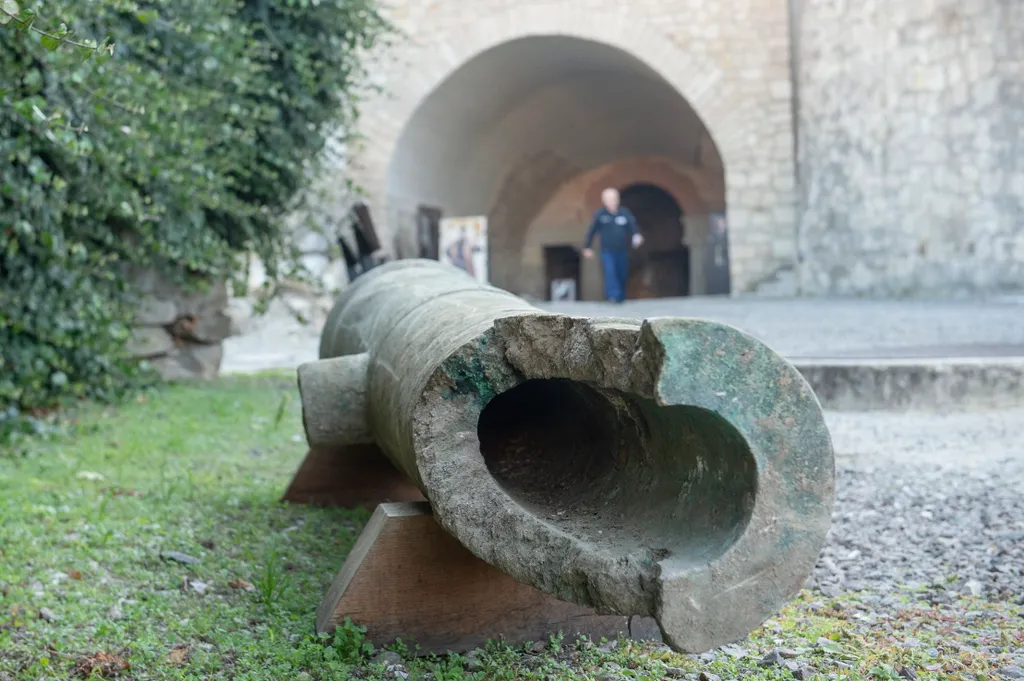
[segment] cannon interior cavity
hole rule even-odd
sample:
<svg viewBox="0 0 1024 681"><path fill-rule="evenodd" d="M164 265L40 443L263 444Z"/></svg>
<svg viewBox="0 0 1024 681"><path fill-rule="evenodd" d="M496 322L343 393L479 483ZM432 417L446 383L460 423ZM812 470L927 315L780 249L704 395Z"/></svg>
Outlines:
<svg viewBox="0 0 1024 681"><path fill-rule="evenodd" d="M706 562L725 551L741 533L750 517L757 488L756 464L742 435L722 417L695 406L659 406L651 400L567 379L529 379L492 398L481 412L477 426L481 457L502 490L525 509L590 544L602 545L624 556L637 551L647 551L659 558L672 558L675 565Z"/></svg>

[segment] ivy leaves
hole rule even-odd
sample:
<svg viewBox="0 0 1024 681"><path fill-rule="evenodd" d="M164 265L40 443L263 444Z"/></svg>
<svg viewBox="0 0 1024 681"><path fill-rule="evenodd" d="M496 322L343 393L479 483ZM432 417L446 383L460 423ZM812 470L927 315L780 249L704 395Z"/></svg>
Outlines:
<svg viewBox="0 0 1024 681"><path fill-rule="evenodd" d="M73 398L115 396L141 375L124 350L133 314L134 291L123 275L128 265L221 279L244 277L242 253L256 251L270 269L289 264L292 256L282 219L304 187L327 140L340 130L342 139L357 115L353 91L364 75L360 56L390 30L371 0L0 0L0 412L48 407ZM94 38L110 34L117 39L98 42Z"/></svg>
<svg viewBox="0 0 1024 681"><path fill-rule="evenodd" d="M113 56L113 45L109 43L109 38L99 45L93 40L78 41L74 36L74 32L63 22L55 29L48 30L38 26L40 18L36 10L21 8L16 0L0 0L0 26L11 26L14 30L37 33L41 45L50 52L55 51L63 45L73 46L83 59L95 58L99 64Z"/></svg>

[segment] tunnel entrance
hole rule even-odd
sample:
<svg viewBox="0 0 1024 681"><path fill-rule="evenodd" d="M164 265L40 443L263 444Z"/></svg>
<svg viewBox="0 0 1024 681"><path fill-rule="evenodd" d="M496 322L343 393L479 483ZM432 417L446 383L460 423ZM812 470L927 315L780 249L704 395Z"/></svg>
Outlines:
<svg viewBox="0 0 1024 681"><path fill-rule="evenodd" d="M388 221L400 239L410 242L404 252L420 252L418 206L435 206L444 217L486 217L489 283L519 294L545 299L550 296L545 248L568 245L580 248L600 192L592 183L599 181L627 189L632 201L658 226L655 243L640 251L631 297L695 294L683 255L678 215L685 213L697 238L709 213L725 209L725 170L710 130L679 91L635 55L607 44L564 35L536 35L511 40L483 51L459 67L423 99L403 129L389 161L387 179ZM581 263L579 298L603 300L599 260ZM608 167L612 178L596 177Z"/></svg>
<svg viewBox="0 0 1024 681"><path fill-rule="evenodd" d="M631 299L646 298L675 297L688 295L690 288L689 249L683 243L684 230L682 209L670 194L656 185L645 183L638 183L620 190L622 204L634 214L645 240L641 246L630 253L630 273L627 283L627 297Z"/></svg>

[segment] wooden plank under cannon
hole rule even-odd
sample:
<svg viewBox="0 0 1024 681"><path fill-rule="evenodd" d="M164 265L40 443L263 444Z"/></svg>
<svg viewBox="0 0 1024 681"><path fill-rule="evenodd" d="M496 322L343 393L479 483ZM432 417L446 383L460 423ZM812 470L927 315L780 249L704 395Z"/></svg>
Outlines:
<svg viewBox="0 0 1024 681"><path fill-rule="evenodd" d="M362 444L333 448L314 448L310 449L281 499L290 503L351 508L363 507L372 510L382 503L388 501L399 502L424 500L423 495L417 487L396 469L375 444Z"/></svg>
<svg viewBox="0 0 1024 681"><path fill-rule="evenodd" d="M560 632L568 638L583 634L594 640L617 638L620 634L646 640L661 640L656 624L649 618L596 614L592 609L564 602L517 581L473 555L436 523L427 502L383 503L376 510L317 610L316 631L329 634L347 618L367 629L367 638L377 646L389 644L400 638L412 648L418 644L420 654L468 651L485 645L489 639L501 639L512 645L546 641L550 635Z"/></svg>

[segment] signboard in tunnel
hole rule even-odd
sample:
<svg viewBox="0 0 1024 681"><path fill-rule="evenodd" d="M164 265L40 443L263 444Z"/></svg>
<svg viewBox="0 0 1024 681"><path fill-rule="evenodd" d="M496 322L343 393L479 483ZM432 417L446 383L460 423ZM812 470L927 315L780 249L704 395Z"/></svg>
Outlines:
<svg viewBox="0 0 1024 681"><path fill-rule="evenodd" d="M481 283L488 283L487 222L486 216L441 218L439 233L439 260L467 272Z"/></svg>

